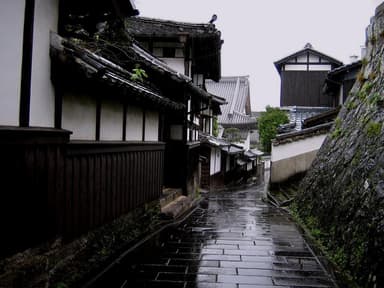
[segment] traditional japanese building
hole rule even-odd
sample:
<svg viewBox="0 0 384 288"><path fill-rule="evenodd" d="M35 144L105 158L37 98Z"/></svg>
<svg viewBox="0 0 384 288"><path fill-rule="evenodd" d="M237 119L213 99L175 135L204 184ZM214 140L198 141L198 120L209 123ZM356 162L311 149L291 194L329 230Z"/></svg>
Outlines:
<svg viewBox="0 0 384 288"><path fill-rule="evenodd" d="M260 155L256 148L252 153L250 149L251 134L257 129L257 119L251 115L251 110L250 93L248 76L232 76L234 77L224 76L217 82L209 80L206 83L207 90L211 93L223 97L227 103L221 106L222 114L218 116L217 120L219 127L219 137L230 143L231 147L222 147L222 162L221 177L226 184L236 179L245 178L250 175L258 169L257 164L257 159Z"/></svg>
<svg viewBox="0 0 384 288"><path fill-rule="evenodd" d="M183 114L167 114L164 118L164 136L163 140L166 144L164 187L182 188L185 194L193 195L198 191L201 176L200 157L201 148L199 134L212 135L213 131L213 116L220 114L220 105L225 103L225 99L215 96L205 90L206 79L212 79L216 81L220 78L221 47L222 43L220 31L212 24L198 24L138 17L132 17L127 22L127 29L140 44L140 45L178 73L173 77L183 77L186 81L185 85L192 85L195 90L188 94L183 90L175 90L173 86L169 86L169 91L175 99L181 99L186 107Z"/></svg>
<svg viewBox="0 0 384 288"><path fill-rule="evenodd" d="M315 50L309 42L303 49L279 60L274 63L277 70L280 75L281 81L280 104L281 107L291 106L312 107L334 107L333 98L323 93L323 87L325 79L327 78L328 72L342 65L342 62L334 58Z"/></svg>
<svg viewBox="0 0 384 288"><path fill-rule="evenodd" d="M0 30L4 32L1 60L0 99L0 122L1 188L2 192L0 204L3 245L0 254L7 255L57 237L68 240L115 220L138 208L158 202L168 178L164 173L166 154L175 152L168 146L173 140L180 141L183 152L192 150L198 137L194 127L205 127L208 131L213 126L207 124L215 113L220 113L219 104L225 100L213 96L193 83L190 78L178 72L142 48L123 29L123 18L132 16L138 13L131 1L7 1L0 3ZM184 153L182 158L178 156L174 170L183 176L174 175L187 190L187 177L193 181L196 174L186 168L193 154ZM204 110L206 116L196 117ZM196 151L195 160L198 164L199 155Z"/></svg>

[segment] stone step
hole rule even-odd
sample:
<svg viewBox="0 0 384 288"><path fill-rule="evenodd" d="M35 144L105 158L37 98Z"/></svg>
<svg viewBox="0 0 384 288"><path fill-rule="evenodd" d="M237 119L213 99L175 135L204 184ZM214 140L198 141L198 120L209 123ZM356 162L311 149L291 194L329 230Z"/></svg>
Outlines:
<svg viewBox="0 0 384 288"><path fill-rule="evenodd" d="M190 197L188 197L183 195L178 197L174 200L168 204L163 207L161 207L161 212L165 217L166 218L172 219L176 219L180 216L187 212L187 211L191 209L193 202Z"/></svg>
<svg viewBox="0 0 384 288"><path fill-rule="evenodd" d="M180 188L167 188L163 189L163 194L161 198L160 199L160 205L162 209L164 207L182 195L182 189Z"/></svg>

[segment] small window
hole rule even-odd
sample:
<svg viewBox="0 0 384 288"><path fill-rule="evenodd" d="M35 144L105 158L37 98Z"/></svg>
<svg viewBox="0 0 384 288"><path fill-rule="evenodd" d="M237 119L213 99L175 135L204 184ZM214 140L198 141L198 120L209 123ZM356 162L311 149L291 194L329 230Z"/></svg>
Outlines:
<svg viewBox="0 0 384 288"><path fill-rule="evenodd" d="M163 50L163 57L168 58L174 58L175 56L175 48L171 47L164 47Z"/></svg>

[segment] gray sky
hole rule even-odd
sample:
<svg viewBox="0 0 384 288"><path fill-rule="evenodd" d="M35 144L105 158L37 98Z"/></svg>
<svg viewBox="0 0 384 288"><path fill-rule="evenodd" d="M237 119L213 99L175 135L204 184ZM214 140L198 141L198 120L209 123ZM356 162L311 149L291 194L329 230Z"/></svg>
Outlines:
<svg viewBox="0 0 384 288"><path fill-rule="evenodd" d="M251 94L252 110L264 110L266 105L279 106L280 78L272 62L282 58L303 48L306 43L310 42L315 49L348 64L350 55L360 55L361 47L365 41L365 29L374 13L374 8L382 2L378 0L254 0L239 0L235 1L223 0L135 0L136 7L140 12L140 16L189 22L202 23L207 23L213 14L217 14L216 27L221 31L224 42L222 49L222 76L249 75Z"/></svg>

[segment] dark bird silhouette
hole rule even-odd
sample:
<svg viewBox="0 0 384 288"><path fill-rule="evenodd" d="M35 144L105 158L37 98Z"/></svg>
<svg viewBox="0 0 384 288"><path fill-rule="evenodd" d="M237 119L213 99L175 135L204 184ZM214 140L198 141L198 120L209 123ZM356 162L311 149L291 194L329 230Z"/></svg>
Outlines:
<svg viewBox="0 0 384 288"><path fill-rule="evenodd" d="M217 19L217 15L215 14L213 14L210 21L209 22L210 24L214 23Z"/></svg>

